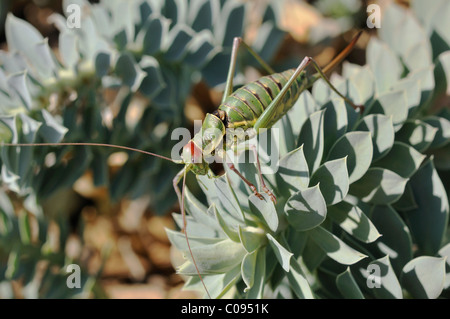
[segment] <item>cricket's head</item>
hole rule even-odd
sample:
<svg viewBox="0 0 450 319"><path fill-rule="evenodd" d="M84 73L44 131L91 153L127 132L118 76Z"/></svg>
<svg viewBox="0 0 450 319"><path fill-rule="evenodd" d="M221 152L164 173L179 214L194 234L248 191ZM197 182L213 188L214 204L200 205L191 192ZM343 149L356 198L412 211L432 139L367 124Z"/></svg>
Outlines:
<svg viewBox="0 0 450 319"><path fill-rule="evenodd" d="M221 119L212 114L207 114L202 125L201 131L196 134L193 139L188 142L183 148L182 157L184 164L189 165L189 170L198 175L206 175L209 170L209 163L213 162L215 156L224 156L218 152L223 153L223 141L226 131L225 126Z"/></svg>
<svg viewBox="0 0 450 319"><path fill-rule="evenodd" d="M208 163L206 163L203 157L203 152L202 148L197 145L192 138L183 148L182 154L183 162L190 168L188 169L197 175L205 175L208 173L209 167Z"/></svg>

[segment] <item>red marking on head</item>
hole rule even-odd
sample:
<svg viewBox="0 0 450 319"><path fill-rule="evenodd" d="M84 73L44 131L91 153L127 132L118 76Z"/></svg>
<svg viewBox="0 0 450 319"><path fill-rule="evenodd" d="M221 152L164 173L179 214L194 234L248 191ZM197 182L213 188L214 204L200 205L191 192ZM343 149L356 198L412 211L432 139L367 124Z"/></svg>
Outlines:
<svg viewBox="0 0 450 319"><path fill-rule="evenodd" d="M184 152L187 152L187 156L183 159L186 161L186 158L187 157L189 157L191 161L191 163L194 163L199 164L203 162L202 153L202 149L200 148L191 140L184 146Z"/></svg>
<svg viewBox="0 0 450 319"><path fill-rule="evenodd" d="M195 160L195 145L193 141L192 141L188 144L190 144L191 158L191 159L194 164Z"/></svg>

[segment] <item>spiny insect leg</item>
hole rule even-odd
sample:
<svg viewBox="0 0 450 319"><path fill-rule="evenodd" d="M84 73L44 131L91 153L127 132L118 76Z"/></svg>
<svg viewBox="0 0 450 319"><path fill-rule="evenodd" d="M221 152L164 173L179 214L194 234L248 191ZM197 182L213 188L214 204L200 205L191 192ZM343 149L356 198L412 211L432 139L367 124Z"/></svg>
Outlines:
<svg viewBox="0 0 450 319"><path fill-rule="evenodd" d="M258 191L255 185L254 185L239 172L236 168L233 163L227 162L228 167L234 172L249 186L252 191L259 199L263 200L264 198Z"/></svg>
<svg viewBox="0 0 450 319"><path fill-rule="evenodd" d="M250 149L254 154L256 159L258 175L259 176L262 190L269 196L272 201L276 204L276 198L275 196L269 189L266 185L264 179L262 175L261 167L258 153L255 145L251 145L250 148Z"/></svg>

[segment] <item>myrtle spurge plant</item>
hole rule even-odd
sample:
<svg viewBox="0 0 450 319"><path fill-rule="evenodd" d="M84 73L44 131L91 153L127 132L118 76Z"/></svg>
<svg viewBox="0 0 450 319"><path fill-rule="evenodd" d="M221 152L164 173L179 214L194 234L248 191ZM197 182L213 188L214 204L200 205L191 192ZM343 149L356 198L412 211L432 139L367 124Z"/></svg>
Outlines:
<svg viewBox="0 0 450 319"><path fill-rule="evenodd" d="M448 177L450 146L450 116L447 97L450 92L450 40L445 15L450 9L449 2L412 1L409 10L393 4L383 12L382 26L377 36L371 38L367 48L366 66L344 63L342 76L334 75L331 82L354 103L364 105L362 114L352 108L323 81L316 82L311 92L302 93L295 105L275 126L281 133L271 146L280 152L279 169L275 174L263 176L278 200L275 205L266 195L263 200L254 195L245 183L225 166L225 174L214 179L198 176L198 182L207 198L207 203L202 203L186 190L187 230L190 240L191 252L182 233L167 229L171 242L188 260L177 268L179 273L188 276L185 288L198 290L206 295L202 279L211 297L256 298L436 298L449 296L450 279L449 208L448 193L440 176ZM256 166L248 163L235 163L241 173L255 185L259 185ZM181 215L173 214L180 228L184 227Z"/></svg>
<svg viewBox="0 0 450 319"><path fill-rule="evenodd" d="M225 82L227 69L220 61L229 60L233 37L244 35L248 13L246 4L238 1L173 0L167 1L148 0L108 1L92 4L85 0L63 0L63 15L55 14L50 18L59 31L58 48L51 48L46 40L31 24L10 14L6 17L5 28L8 51L0 51L0 133L3 143L28 143L85 142L124 145L169 156L174 142L170 139L173 128L187 125L183 110L193 86L202 79L212 87ZM1 147L2 195L0 218L0 282L23 279L23 287L32 287L26 297L69 297L73 292L56 291L47 277L34 277L40 260L60 267L75 261L65 256L64 249L69 234L66 208L60 208L56 216L48 216L43 204L58 200L62 190L70 188L85 172L91 172L95 186L108 188L111 201L117 202L126 197L137 198L143 195L150 196L153 210L162 215L177 201L171 182L177 166L149 157L131 153L112 175L108 163L112 149L81 147ZM270 60L283 35L268 15L255 38L255 49ZM47 228L52 224L59 225L60 235L56 246L46 245ZM88 293L93 290L96 276L83 279L83 286ZM38 229L28 217L29 213L39 220ZM7 197L24 199L18 206Z"/></svg>
<svg viewBox="0 0 450 319"><path fill-rule="evenodd" d="M225 173L216 177L198 176L197 181L204 194L205 201L186 188L181 202L188 213L185 223L181 214L172 215L182 231L166 230L171 243L187 258L177 271L188 278L185 288L197 290L214 298L436 298L449 296L449 258L450 252L448 186L450 123L448 103L450 76L449 2L444 0L429 2L413 0L409 9L392 4L383 13L382 26L367 46L366 65L344 63L342 75L333 75L331 81L348 100L343 100L323 79L300 95L293 108L274 125L280 133L260 155L263 170L267 166L265 152L280 153L276 174L264 174L265 181L276 198L276 204L263 191L261 199L225 164ZM169 156L173 145L171 134L174 128L186 125L183 109L193 86L202 79L211 86L225 83L234 37L243 35L246 23L246 5L237 1L175 0L162 2L157 0L103 1L95 5L81 0L63 2L65 16L53 15L52 20L60 32L58 48L53 50L45 39L28 23L9 14L5 23L8 51L0 51L0 132L3 143L94 143L123 145ZM64 249L69 237L68 224L63 207L57 216L48 216L42 204L53 201L56 192L68 188L88 171L92 172L95 186L108 186L110 196L114 201L148 195L155 211L164 213L176 200L171 183L178 167L172 163L132 152L114 175L107 167L113 149L83 146L51 147L1 147L0 240L0 286L2 295L10 296L11 281L21 281L23 297L72 297L80 293L65 289L64 265L75 263L84 266L79 256L67 256ZM269 62L283 36L269 5L252 46ZM88 275L83 271L81 296L100 295L98 284L99 273ZM235 166L251 183L261 188L256 166L248 161L236 161ZM58 228L59 237L52 236L54 227ZM348 101L365 107L355 109Z"/></svg>

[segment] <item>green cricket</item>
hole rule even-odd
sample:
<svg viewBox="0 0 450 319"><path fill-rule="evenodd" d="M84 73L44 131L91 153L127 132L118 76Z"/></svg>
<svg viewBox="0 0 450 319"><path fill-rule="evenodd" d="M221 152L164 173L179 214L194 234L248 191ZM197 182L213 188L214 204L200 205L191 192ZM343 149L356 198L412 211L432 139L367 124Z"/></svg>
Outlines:
<svg viewBox="0 0 450 319"><path fill-rule="evenodd" d="M3 146L27 147L38 146L83 146L106 147L142 153L186 166L173 178L173 186L180 202L183 221L183 230L189 251L198 275L208 296L211 297L205 284L190 247L184 203L185 180L186 174L190 171L197 175L212 175L209 163L204 160L203 154L207 151L215 150L223 141L227 129L233 128L252 129L257 133L261 129L269 129L291 109L302 92L311 88L314 83L320 78L324 79L331 89L335 92L356 110L364 111L364 107L355 104L339 92L325 75L345 59L354 47L362 32L359 32L342 52L335 57L323 70L312 57L305 57L296 69L290 69L283 72L277 73L248 45L244 42L242 38L236 37L233 44L229 69L222 102L216 111L207 114L202 124L202 130L182 148L182 160L176 160L153 153L120 145L89 143L50 143L18 144L4 143ZM238 51L240 47L246 48L268 74L253 82L247 84L233 92L233 79L235 74ZM258 173L262 191L268 195L272 201L276 203L276 198L266 185L262 176L260 165L256 151L254 149L256 157ZM242 179L256 196L263 198L258 189L239 172L230 161L225 164ZM317 73L307 77L305 69L312 64ZM223 133L214 135L200 135L203 131L212 129ZM181 192L178 185L183 179ZM224 143L223 149L230 145ZM232 146L239 144L239 140Z"/></svg>

